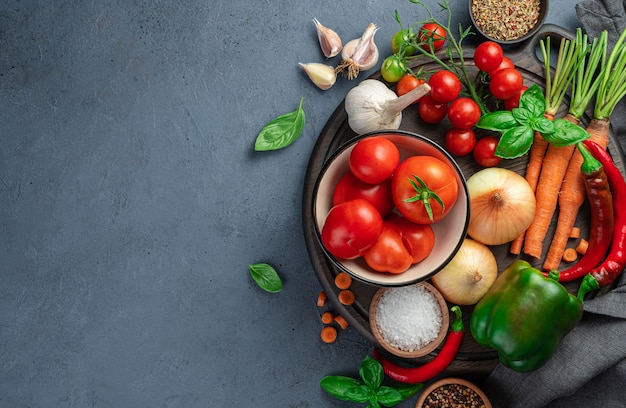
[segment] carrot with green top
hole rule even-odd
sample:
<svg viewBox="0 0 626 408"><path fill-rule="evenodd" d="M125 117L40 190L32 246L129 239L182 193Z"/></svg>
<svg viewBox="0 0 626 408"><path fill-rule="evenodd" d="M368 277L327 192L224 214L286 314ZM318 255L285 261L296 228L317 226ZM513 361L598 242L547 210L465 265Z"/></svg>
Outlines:
<svg viewBox="0 0 626 408"><path fill-rule="evenodd" d="M540 41L540 48L544 59L544 63L546 84L544 93L546 105L544 117L553 121L556 114L562 103L565 94L573 78L577 61L577 49L573 45L571 40L562 39L560 45L556 67L553 73L550 65L551 57L551 53L550 36L545 39ZM525 175L525 179L529 184L533 192L536 192L541 172L547 151L548 147L548 143L539 132L535 132L533 142L529 154L529 160ZM526 233L524 232L511 243L510 252L514 254L520 254L524 243Z"/></svg>
<svg viewBox="0 0 626 408"><path fill-rule="evenodd" d="M581 172L581 166L583 158L580 152L571 146L573 153L566 167L558 199L559 212L555 232L543 265L544 270L557 269L564 256L566 246L580 209L585 200L586 195L585 182ZM580 66L572 83L572 97L568 114L571 120L578 124L599 86L602 73L605 67L607 40L607 33L605 30L599 38L593 40L589 53ZM577 41L587 44L587 36L577 37ZM600 75L595 74L600 71Z"/></svg>
<svg viewBox="0 0 626 408"><path fill-rule="evenodd" d="M541 170L535 193L537 205L535 216L525 235L523 253L540 259L542 253L542 246L557 206L558 196L569 162L575 149L575 145L558 145L550 144L543 159ZM584 60L589 48L586 42L582 42L582 31L578 28L575 40L562 39L556 64L555 75L556 81L550 86L554 86L554 98L546 98L558 109L565 94ZM547 48L541 42L541 49L547 65L550 61L549 44ZM578 120L575 116L568 112L564 118L573 123L577 124ZM559 76L559 70L566 73Z"/></svg>

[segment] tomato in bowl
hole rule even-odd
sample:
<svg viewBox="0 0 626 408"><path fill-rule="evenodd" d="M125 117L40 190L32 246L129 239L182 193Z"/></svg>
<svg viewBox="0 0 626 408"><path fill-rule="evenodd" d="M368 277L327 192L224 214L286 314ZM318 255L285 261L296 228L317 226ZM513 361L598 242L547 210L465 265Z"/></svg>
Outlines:
<svg viewBox="0 0 626 408"><path fill-rule="evenodd" d="M422 135L398 130L375 132L357 136L344 144L324 164L313 190L312 211L316 236L325 255L338 269L365 283L387 287L408 285L428 279L444 267L456 253L466 235L469 219L469 198L463 173L453 158L439 145ZM376 186L375 200L370 200L360 192L369 188L360 184L351 173L350 156L358 144L372 139L382 139L396 147L399 154L398 164L391 178L383 181L384 186ZM346 194L345 178L350 178L351 195ZM337 196L342 197L343 202L336 201ZM438 197L429 195L428 189ZM389 199L393 210L389 211ZM376 210L377 206L386 210ZM341 192L337 194L338 185ZM388 194L387 199L381 197Z"/></svg>

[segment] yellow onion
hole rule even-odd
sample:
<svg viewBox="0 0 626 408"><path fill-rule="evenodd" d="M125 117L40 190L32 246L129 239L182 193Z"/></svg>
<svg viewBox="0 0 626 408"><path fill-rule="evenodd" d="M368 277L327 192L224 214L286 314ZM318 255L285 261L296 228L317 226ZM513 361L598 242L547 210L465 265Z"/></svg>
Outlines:
<svg viewBox="0 0 626 408"><path fill-rule="evenodd" d="M486 245L500 245L511 241L528 228L534 218L536 207L535 196L529 184L523 177L511 170L497 167L482 169L467 180L467 185L470 201L470 217L468 232L471 238Z"/></svg>
<svg viewBox="0 0 626 408"><path fill-rule="evenodd" d="M431 278L433 284L448 302L460 305L473 305L481 299L493 284L497 276L498 267L495 256L487 246L470 239L466 238L453 258L444 268Z"/></svg>

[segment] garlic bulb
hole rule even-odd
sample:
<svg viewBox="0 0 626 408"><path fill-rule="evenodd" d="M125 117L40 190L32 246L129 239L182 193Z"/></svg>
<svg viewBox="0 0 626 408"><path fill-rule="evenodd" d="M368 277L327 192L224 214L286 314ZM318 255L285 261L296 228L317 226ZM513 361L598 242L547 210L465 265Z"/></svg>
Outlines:
<svg viewBox="0 0 626 408"><path fill-rule="evenodd" d="M511 170L503 168L493 167L478 171L467 180L467 185L470 201L470 217L468 229L468 234L477 241L487 245L500 245L511 241L527 229L533 220L536 208L535 196L529 184L523 177Z"/></svg>
<svg viewBox="0 0 626 408"><path fill-rule="evenodd" d="M335 69L349 79L354 79L358 76L359 72L373 68L379 60L379 51L373 39L378 28L374 23L370 23L360 38L349 41L343 48L342 53L343 62Z"/></svg>
<svg viewBox="0 0 626 408"><path fill-rule="evenodd" d="M485 294L493 284L497 276L498 268L495 256L487 246L470 239L465 239L460 248L451 261L440 271L431 278L431 282L441 293L448 302L460 305L471 305L477 303Z"/></svg>
<svg viewBox="0 0 626 408"><path fill-rule="evenodd" d="M430 86L425 83L415 88L406 94L399 97L382 82L374 79L366 79L347 93L345 100L345 109L348 115L348 123L351 129L358 134L362 134L379 130L399 129L401 123L403 110L430 91Z"/></svg>
<svg viewBox="0 0 626 408"><path fill-rule="evenodd" d="M300 63L299 64L314 84L318 87L323 90L327 90L335 84L336 80L336 73L333 67L324 64L318 63L310 63L306 64Z"/></svg>
<svg viewBox="0 0 626 408"><path fill-rule="evenodd" d="M340 38L336 32L329 28L324 26L314 17L313 21L316 27L317 31L318 38L322 51L326 58L331 58L335 56L340 53L343 47L342 42Z"/></svg>

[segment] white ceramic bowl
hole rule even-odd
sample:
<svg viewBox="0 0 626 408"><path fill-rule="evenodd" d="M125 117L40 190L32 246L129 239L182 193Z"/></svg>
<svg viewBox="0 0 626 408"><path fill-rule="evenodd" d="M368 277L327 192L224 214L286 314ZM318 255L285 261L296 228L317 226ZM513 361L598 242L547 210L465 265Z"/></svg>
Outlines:
<svg viewBox="0 0 626 408"><path fill-rule="evenodd" d="M461 170L452 157L440 146L426 137L417 134L401 131L380 131L357 136L336 151L325 164L315 184L312 203L316 236L327 257L340 269L363 282L381 286L404 286L428 279L448 264L458 250L466 235L469 221L469 197L465 179ZM325 249L321 241L321 231L328 213L332 207L332 195L337 182L349 169L349 156L355 144L360 140L370 136L382 136L395 143L401 153L401 160L414 155L430 155L447 163L454 169L459 187L457 201L446 217L432 225L435 236L435 243L432 251L426 259L412 266L405 272L398 274L381 273L370 268L361 257L353 260L338 259Z"/></svg>

